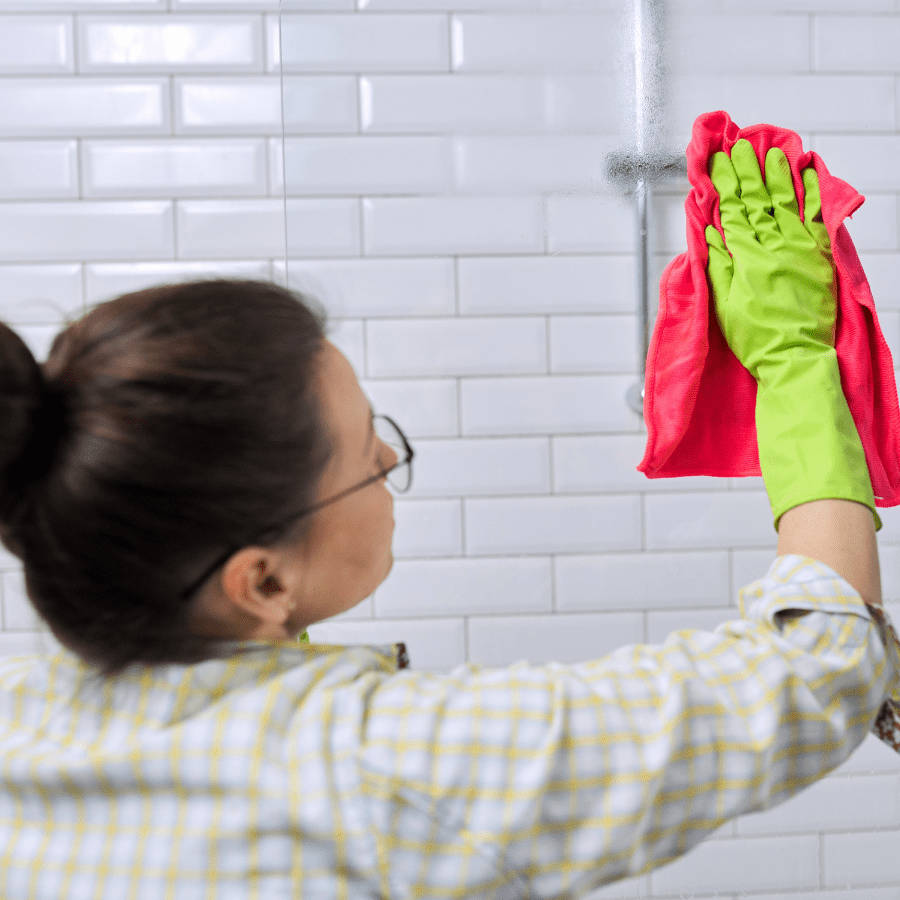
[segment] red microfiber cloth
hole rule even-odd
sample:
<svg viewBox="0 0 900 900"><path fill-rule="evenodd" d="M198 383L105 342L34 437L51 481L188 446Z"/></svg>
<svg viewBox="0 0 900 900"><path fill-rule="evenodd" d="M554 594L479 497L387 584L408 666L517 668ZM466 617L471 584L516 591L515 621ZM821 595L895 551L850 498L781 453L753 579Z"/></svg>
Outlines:
<svg viewBox="0 0 900 900"><path fill-rule="evenodd" d="M801 138L793 131L765 124L739 129L725 111L706 113L696 119L687 153L688 176L692 187L685 204L688 252L670 262L661 277L659 311L649 347L646 369L644 411L648 434L645 456L637 468L649 478L696 476L738 477L761 476L755 421L757 384L730 349L720 329L706 275L708 252L704 229L712 223L724 237L717 193L708 173L713 153L728 152L740 138L752 144L764 178L766 154L771 147L781 147L790 165L801 214L805 206L801 170L813 164L819 180L823 214L837 271L838 306L836 326L836 348L843 391L863 445L877 507L900 505L900 414L891 355L880 329L871 290L844 221L863 205L865 198L847 183L831 175L816 152L803 152Z"/></svg>

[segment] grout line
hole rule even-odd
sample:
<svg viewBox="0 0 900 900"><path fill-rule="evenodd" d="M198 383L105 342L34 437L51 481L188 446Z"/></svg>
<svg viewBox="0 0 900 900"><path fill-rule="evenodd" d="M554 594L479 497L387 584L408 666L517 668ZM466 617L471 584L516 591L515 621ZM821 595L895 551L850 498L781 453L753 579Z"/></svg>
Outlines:
<svg viewBox="0 0 900 900"><path fill-rule="evenodd" d="M283 37L281 4L279 0L278 27L279 53L279 75L281 110L281 140L283 217L284 227L284 286L288 288L290 283L289 274L289 245L287 197L286 158L286 134L284 108L284 59L282 37Z"/></svg>
<svg viewBox="0 0 900 900"><path fill-rule="evenodd" d="M544 316L545 324L545 374L549 376L553 374L552 369L552 348L551 339L552 317L549 313Z"/></svg>
<svg viewBox="0 0 900 900"><path fill-rule="evenodd" d="M809 70L811 74L816 74L818 70L818 61L816 51L816 37L818 21L814 14L810 14L809 19L808 35L809 45Z"/></svg>
<svg viewBox="0 0 900 900"><path fill-rule="evenodd" d="M550 565L550 584L551 606L551 614L558 612L557 583L556 571L557 561L557 556L551 553L549 557Z"/></svg>
<svg viewBox="0 0 900 900"><path fill-rule="evenodd" d="M368 352L368 339L367 328L368 320L364 317L361 321L362 334L363 366L364 377L369 378Z"/></svg>
<svg viewBox="0 0 900 900"><path fill-rule="evenodd" d="M448 71L451 75L453 72L453 12L448 10L447 17L447 22L448 26L447 33L448 57Z"/></svg>

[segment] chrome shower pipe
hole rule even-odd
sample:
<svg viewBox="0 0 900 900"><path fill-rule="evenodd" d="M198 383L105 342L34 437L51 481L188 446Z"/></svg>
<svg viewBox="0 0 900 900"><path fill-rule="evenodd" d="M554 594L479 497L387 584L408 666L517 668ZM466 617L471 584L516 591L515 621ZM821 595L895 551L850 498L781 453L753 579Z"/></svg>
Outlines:
<svg viewBox="0 0 900 900"><path fill-rule="evenodd" d="M626 395L627 401L633 410L643 416L643 403L645 391L646 361L649 348L649 250L648 227L648 207L650 203L652 187L648 181L641 179L637 182L636 203L637 284L641 315L640 324L639 344L641 365L641 380L630 387Z"/></svg>
<svg viewBox="0 0 900 900"><path fill-rule="evenodd" d="M661 143L662 69L661 33L663 24L664 0L630 0L632 12L634 79L633 87L635 144L634 150L614 152L606 157L606 175L624 194L635 199L637 285L641 319L639 342L641 365L641 380L630 387L626 394L627 403L637 413L643 416L644 385L649 344L649 303L650 275L649 223L652 206L652 184L668 176L687 174L686 157L682 154L673 154L651 149Z"/></svg>
<svg viewBox="0 0 900 900"><path fill-rule="evenodd" d="M648 228L648 203L649 183L642 178L637 182L636 202L637 224L637 281L641 310L641 350L640 411L643 415L643 404L647 354L649 346L649 251ZM647 106L648 86L646 82L648 74L647 68L659 55L645 53L646 12L644 0L634 0L635 42L635 99L637 152L640 159L646 157ZM632 386L632 400L637 407L636 386ZM656 10L650 9L650 15Z"/></svg>

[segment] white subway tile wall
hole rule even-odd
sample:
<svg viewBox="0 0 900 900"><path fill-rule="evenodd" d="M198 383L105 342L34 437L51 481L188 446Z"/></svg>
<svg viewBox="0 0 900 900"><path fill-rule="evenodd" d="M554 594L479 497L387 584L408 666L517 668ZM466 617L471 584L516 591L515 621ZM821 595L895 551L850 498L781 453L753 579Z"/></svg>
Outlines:
<svg viewBox="0 0 900 900"><path fill-rule="evenodd" d="M661 643L676 629L709 629L738 614L738 590L764 573L778 546L762 478L649 480L635 469L643 455L647 431L624 397L641 373L635 212L605 179L605 155L632 146L627 70L629 0L0 0L0 314L43 360L57 331L92 304L151 284L216 275L272 279L315 295L329 309L331 339L347 355L374 407L400 421L416 449L412 490L396 500L393 571L375 593L352 610L309 628L312 640L347 643L407 642L413 667L446 672L465 662L486 666L589 660L632 643ZM873 288L883 332L895 359L900 351L900 0L666 0L666 94L649 108L669 150L684 152L698 114L724 108L741 127L763 121L791 128L867 201L848 224ZM728 823L688 855L653 873L604 888L591 899L699 895L885 900L900 897L898 761L871 736L846 764L786 805ZM55 642L28 603L18 559L0 549L0 655L53 649ZM684 203L690 184L676 177L655 186L650 219L652 329L660 273L686 247ZM900 598L900 519L884 508L879 538L885 599L892 615Z"/></svg>

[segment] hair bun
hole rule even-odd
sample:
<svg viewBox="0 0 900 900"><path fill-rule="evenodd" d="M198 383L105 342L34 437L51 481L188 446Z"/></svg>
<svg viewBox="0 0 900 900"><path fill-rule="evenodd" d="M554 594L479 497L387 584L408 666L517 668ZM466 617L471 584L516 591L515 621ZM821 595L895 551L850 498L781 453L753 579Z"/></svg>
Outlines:
<svg viewBox="0 0 900 900"><path fill-rule="evenodd" d="M42 368L20 336L0 322L0 413L6 426L0 440L0 487L6 501L1 506L15 505L31 485L46 475L56 457L60 443L67 431L69 411L64 388L59 383L51 384L45 379Z"/></svg>
<svg viewBox="0 0 900 900"><path fill-rule="evenodd" d="M32 431L23 454L23 460L33 471L32 480L43 477L49 469L56 456L61 442L69 430L68 416L69 408L65 392L57 385L52 385L42 380L41 389L32 421Z"/></svg>

